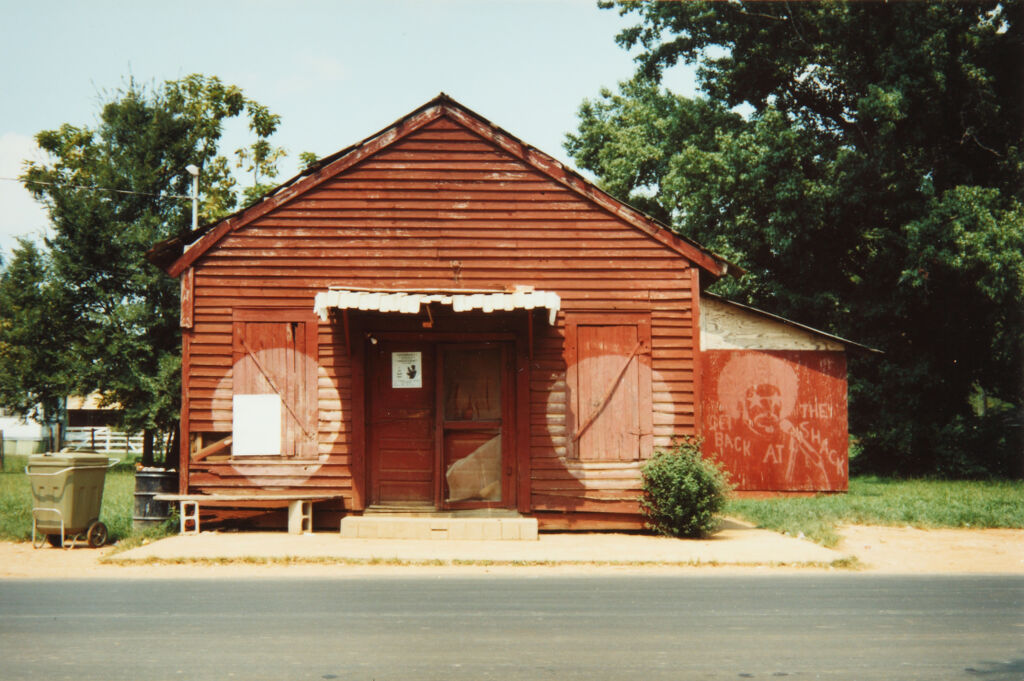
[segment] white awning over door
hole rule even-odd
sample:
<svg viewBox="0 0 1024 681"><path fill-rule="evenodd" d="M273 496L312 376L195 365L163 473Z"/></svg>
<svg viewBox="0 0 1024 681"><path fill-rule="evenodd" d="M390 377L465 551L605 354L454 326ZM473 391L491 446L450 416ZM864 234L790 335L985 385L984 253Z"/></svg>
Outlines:
<svg viewBox="0 0 1024 681"><path fill-rule="evenodd" d="M467 312L477 310L487 313L498 311L530 310L541 308L548 310L548 323L554 325L560 305L560 298L557 293L523 288L512 291L440 290L413 291L399 290L368 290L333 288L315 295L314 311L325 322L331 309L387 312L418 314L424 304L437 303L451 306L455 312Z"/></svg>

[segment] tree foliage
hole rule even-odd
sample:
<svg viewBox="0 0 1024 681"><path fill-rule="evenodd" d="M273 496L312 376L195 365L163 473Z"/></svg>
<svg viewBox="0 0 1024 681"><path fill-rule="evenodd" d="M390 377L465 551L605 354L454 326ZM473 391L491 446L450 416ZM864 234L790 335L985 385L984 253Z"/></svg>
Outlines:
<svg viewBox="0 0 1024 681"><path fill-rule="evenodd" d="M64 394L101 392L108 402L122 405L127 429L170 431L177 420L180 390L180 336L178 328L178 283L144 261L143 255L156 241L188 233L191 224L190 177L184 170L189 163L200 167L201 218L208 222L231 212L238 202L230 161L217 151L225 120L244 115L256 140L249 149L265 150L256 161L263 177L272 177L278 153L267 142L280 120L262 105L245 97L241 90L214 77L193 75L150 88L131 81L105 97L95 126L66 125L38 133L36 141L49 160L26 165L22 180L48 211L52 229L43 253L24 243L4 277L31 276L62 305L59 316L42 312L47 301L28 301L15 315L14 329L29 327L34 315L63 330L60 353L37 357L43 346L34 346L3 330L0 342L17 349L13 356L33 356L32 360L0 362L0 373L14 372L22 380L21 399L16 389L0 394L3 403L25 413L33 395L49 396L51 387L42 385L45 375L27 371L28 367L50 364Z"/></svg>
<svg viewBox="0 0 1024 681"><path fill-rule="evenodd" d="M617 36L622 47L637 51L638 72L634 79L581 105L579 130L565 144L579 165L595 173L608 192L634 203L747 269L744 278L718 284L722 292L885 350L885 357L851 357L851 425L864 449L855 464L876 471L954 474L1020 471L1024 273L1024 31L1021 2L921 3L700 3L622 2L617 8L640 21ZM672 93L659 84L665 71L682 62L696 64L702 96L691 100ZM995 409L979 408L978 393Z"/></svg>
<svg viewBox="0 0 1024 681"><path fill-rule="evenodd" d="M19 239L11 260L0 272L0 402L4 407L42 423L57 422L61 417L67 386L70 382L69 365L63 358L68 342L68 326L61 321L68 315L69 303L63 289L56 285L51 275L49 262L44 253L31 241Z"/></svg>

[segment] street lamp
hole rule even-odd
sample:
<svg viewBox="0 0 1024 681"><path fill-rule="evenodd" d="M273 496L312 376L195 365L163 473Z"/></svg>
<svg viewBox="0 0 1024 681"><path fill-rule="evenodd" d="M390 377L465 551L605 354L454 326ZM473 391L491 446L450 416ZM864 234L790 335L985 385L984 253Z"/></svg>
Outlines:
<svg viewBox="0 0 1024 681"><path fill-rule="evenodd" d="M200 169L196 166L191 164L185 168L190 175L192 175L193 180L192 189L192 231L195 231L198 227L198 182Z"/></svg>

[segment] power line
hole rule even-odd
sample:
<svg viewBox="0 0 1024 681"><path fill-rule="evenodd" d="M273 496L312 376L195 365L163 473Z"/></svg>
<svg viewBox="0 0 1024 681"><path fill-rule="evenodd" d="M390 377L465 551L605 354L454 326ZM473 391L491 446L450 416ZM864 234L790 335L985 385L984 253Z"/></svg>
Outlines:
<svg viewBox="0 0 1024 681"><path fill-rule="evenodd" d="M24 184L33 184L56 187L77 189L90 191L107 192L130 195L145 196L159 198L169 198L191 200L192 196L169 194L157 194L91 186L77 185L65 183L58 183L6 177L0 177L0 180L12 181Z"/></svg>

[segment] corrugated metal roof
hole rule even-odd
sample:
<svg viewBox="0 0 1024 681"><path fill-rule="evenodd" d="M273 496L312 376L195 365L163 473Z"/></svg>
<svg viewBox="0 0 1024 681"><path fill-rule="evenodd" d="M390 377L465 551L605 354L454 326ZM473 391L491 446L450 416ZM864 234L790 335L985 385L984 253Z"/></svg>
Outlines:
<svg viewBox="0 0 1024 681"><path fill-rule="evenodd" d="M423 304L436 303L451 306L456 313L477 310L487 313L498 311L531 310L539 308L548 309L548 324L554 324L560 305L560 297L555 292L524 289L512 291L454 290L431 290L419 291L397 290L369 290L333 288L315 294L314 311L325 322L330 309L342 309L413 314L419 313Z"/></svg>

